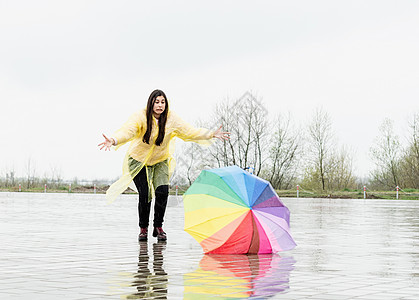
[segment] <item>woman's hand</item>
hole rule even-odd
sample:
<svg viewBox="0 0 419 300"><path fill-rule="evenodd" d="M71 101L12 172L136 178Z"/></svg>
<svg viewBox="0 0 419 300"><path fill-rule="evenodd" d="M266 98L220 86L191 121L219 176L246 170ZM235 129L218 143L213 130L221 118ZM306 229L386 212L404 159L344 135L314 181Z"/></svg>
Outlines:
<svg viewBox="0 0 419 300"><path fill-rule="evenodd" d="M213 133L213 137L217 138L221 140L229 140L230 138L230 132L225 132L221 130L222 128L222 126L221 126Z"/></svg>
<svg viewBox="0 0 419 300"><path fill-rule="evenodd" d="M105 141L97 145L100 147L101 146L100 150L103 150L101 149L105 148L105 151L111 150L110 149L112 145L115 145L115 140L112 138L110 138L110 139L103 134L102 134L105 139Z"/></svg>

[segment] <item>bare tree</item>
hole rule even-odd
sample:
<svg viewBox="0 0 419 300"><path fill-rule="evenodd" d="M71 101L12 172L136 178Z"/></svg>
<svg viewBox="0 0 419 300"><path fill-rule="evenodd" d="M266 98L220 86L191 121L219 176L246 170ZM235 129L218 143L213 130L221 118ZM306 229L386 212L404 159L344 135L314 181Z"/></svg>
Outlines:
<svg viewBox="0 0 419 300"><path fill-rule="evenodd" d="M51 165L50 168L50 180L51 184L55 186L55 188L59 188L63 180L62 175L61 167L60 167L56 165Z"/></svg>
<svg viewBox="0 0 419 300"><path fill-rule="evenodd" d="M215 116L213 122L207 127L213 127L221 124L224 130L230 132L232 136L237 136L239 133L234 111L232 110L228 100L225 101L217 105L215 109ZM217 167L227 166L230 164L236 165L236 154L234 144L232 140L219 143L215 144L210 148L209 155L214 162L215 162Z"/></svg>
<svg viewBox="0 0 419 300"><path fill-rule="evenodd" d="M267 110L259 100L250 92L246 92L243 96L231 104L226 101L216 107L215 114L216 115L214 123L223 125L224 130L231 132L231 139L222 143L217 143L211 150L211 154L218 166L237 165L242 168L252 167L257 176L261 171L263 163L265 159L263 145L265 145L267 134L267 117L266 119Z"/></svg>
<svg viewBox="0 0 419 300"><path fill-rule="evenodd" d="M352 188L356 186L356 179L353 173L353 154L343 146L339 149L337 141L334 136L332 129L332 124L329 115L321 109L316 109L313 117L308 126L307 149L306 153L308 158L303 178L303 183L305 187L316 190L330 190L330 191L348 188Z"/></svg>
<svg viewBox="0 0 419 300"><path fill-rule="evenodd" d="M7 187L13 186L15 185L16 175L15 170L13 164L12 166L5 168L4 174L5 172L5 177L4 186Z"/></svg>
<svg viewBox="0 0 419 300"><path fill-rule="evenodd" d="M35 177L36 171L35 164L30 157L29 157L26 162L25 169L26 179L27 187L28 189L35 185Z"/></svg>
<svg viewBox="0 0 419 300"><path fill-rule="evenodd" d="M390 188L400 185L399 181L400 169L401 147L398 136L394 133L392 120L386 118L380 127L380 135L376 139L374 146L370 148L370 154L375 163L376 168L372 173L372 179L375 184L381 187Z"/></svg>
<svg viewBox="0 0 419 300"><path fill-rule="evenodd" d="M274 128L271 140L271 145L269 153L269 159L266 168L266 176L274 188L279 189L285 189L289 188L291 183L295 178L297 174L298 160L300 155L301 145L301 139L296 131L291 130L295 127L291 123L291 118L289 114L285 117L278 115L274 122L273 127Z"/></svg>
<svg viewBox="0 0 419 300"><path fill-rule="evenodd" d="M346 188L356 188L356 178L353 173L353 154L344 146L342 146L339 152L334 153L334 154L331 158L330 164L331 168L329 168L328 177L328 190L342 190Z"/></svg>
<svg viewBox="0 0 419 300"><path fill-rule="evenodd" d="M334 141L334 137L332 131L332 124L329 115L320 108L317 108L308 128L308 143L309 165L306 171L306 175L311 174L311 181L319 181L322 190L326 189L327 174L333 166L332 157L333 157Z"/></svg>
<svg viewBox="0 0 419 300"><path fill-rule="evenodd" d="M404 153L400 163L400 169L401 185L405 187L415 188L418 189L419 187L419 113L414 114L411 122L410 123L411 133L409 139L409 143Z"/></svg>

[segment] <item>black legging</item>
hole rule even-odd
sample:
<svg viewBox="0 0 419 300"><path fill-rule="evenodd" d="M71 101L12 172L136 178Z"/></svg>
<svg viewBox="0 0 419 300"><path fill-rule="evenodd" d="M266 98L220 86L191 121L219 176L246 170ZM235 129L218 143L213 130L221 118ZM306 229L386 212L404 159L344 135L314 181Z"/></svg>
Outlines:
<svg viewBox="0 0 419 300"><path fill-rule="evenodd" d="M134 182L137 188L139 195L138 209L139 219L139 224L140 228L148 228L149 224L149 219L151 204L151 202L148 202L148 185L147 180L146 167L143 167L139 174L134 178ZM160 185L155 191L155 197L154 214L153 227L162 227L165 212L166 208L169 191L168 185Z"/></svg>

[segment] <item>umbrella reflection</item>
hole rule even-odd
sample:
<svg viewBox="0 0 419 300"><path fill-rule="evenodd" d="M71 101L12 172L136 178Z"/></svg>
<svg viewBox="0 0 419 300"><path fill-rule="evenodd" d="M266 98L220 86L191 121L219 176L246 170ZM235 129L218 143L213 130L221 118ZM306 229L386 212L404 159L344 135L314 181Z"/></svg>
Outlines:
<svg viewBox="0 0 419 300"><path fill-rule="evenodd" d="M280 293L286 292L289 288L289 279L291 271L294 269L295 260L291 257L282 257L276 254L232 255L214 255L208 254L203 256L200 262L199 269L191 273L185 274L184 279L184 299L202 299L206 296L215 296L229 298L253 298L262 297L265 299Z"/></svg>
<svg viewBox="0 0 419 300"><path fill-rule="evenodd" d="M168 283L167 274L163 268L163 252L166 248L166 242L153 243L153 249L152 270L150 270L150 260L148 252L148 246L147 242L140 242L140 248L138 266L138 272L134 276L134 280L131 285L137 288L137 292L136 293L126 296L125 299L142 299L146 298L155 299L167 299L167 281Z"/></svg>

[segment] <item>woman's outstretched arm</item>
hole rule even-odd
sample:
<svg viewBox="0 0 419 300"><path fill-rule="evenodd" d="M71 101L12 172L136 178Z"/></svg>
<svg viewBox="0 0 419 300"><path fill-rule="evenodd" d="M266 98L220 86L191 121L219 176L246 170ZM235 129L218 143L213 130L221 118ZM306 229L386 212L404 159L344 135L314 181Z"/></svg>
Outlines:
<svg viewBox="0 0 419 300"><path fill-rule="evenodd" d="M97 145L102 148L100 148L101 151L104 147L105 149L105 151L109 151L111 147L111 146L116 145L116 142L114 138L109 138L107 137L103 134L102 134L105 139L105 141Z"/></svg>

